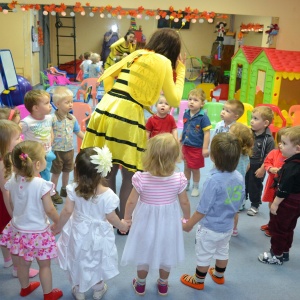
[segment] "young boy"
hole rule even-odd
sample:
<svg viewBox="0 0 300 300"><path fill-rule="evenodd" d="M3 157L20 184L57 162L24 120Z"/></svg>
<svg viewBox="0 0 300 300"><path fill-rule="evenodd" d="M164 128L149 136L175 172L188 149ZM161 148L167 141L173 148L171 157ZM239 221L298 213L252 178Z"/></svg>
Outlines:
<svg viewBox="0 0 300 300"><path fill-rule="evenodd" d="M258 213L261 202L261 198L263 187L263 182L265 174L264 164L264 160L267 155L274 147L274 140L270 130L268 127L272 122L274 115L272 111L269 107L265 106L258 106L252 111L251 128L253 132L254 136L254 140L253 153L250 159L250 167L246 174L246 199L248 195L251 202L251 207L247 210L247 215L254 216Z"/></svg>
<svg viewBox="0 0 300 300"><path fill-rule="evenodd" d="M242 102L238 100L232 99L234 100L229 100L225 103L221 112L220 116L222 120L216 124L215 130L215 134L217 134L223 132L228 132L230 128L231 125L233 124L243 115L244 111L244 106Z"/></svg>
<svg viewBox="0 0 300 300"><path fill-rule="evenodd" d="M40 173L43 178L48 181L50 180L50 169L55 156L51 148L53 134L52 127L52 118L50 114L52 107L50 103L50 94L43 90L31 90L26 93L24 98L24 102L26 109L31 113L21 121L20 124L22 128L22 133L24 136L24 140L29 140L36 141L42 143L45 149L46 153L46 157L47 165L45 170Z"/></svg>
<svg viewBox="0 0 300 300"><path fill-rule="evenodd" d="M193 175L193 188L191 194L192 198L199 196L200 168L204 168L204 157L209 157L209 152L208 147L209 147L211 123L209 119L202 108L203 108L205 100L205 93L200 89L195 89L190 91L188 98L188 110L184 113L183 120L184 126L180 141L182 144L182 151L184 162L184 173L188 181L187 190L189 190L191 175Z"/></svg>
<svg viewBox="0 0 300 300"><path fill-rule="evenodd" d="M294 126L296 127L286 128L281 137L281 142L279 146L283 156L287 158L278 173L278 179L276 196L270 208L270 215L269 230L271 234L271 247L270 252L265 252L258 257L259 261L264 263L281 265L285 261L289 261L289 251L292 245L294 232L300 213L300 126Z"/></svg>
<svg viewBox="0 0 300 300"><path fill-rule="evenodd" d="M83 74L83 79L85 79L89 77L88 68L88 67L91 63L90 57L92 53L93 52L89 51L84 53L84 61L81 63L80 68L82 70Z"/></svg>
<svg viewBox="0 0 300 300"><path fill-rule="evenodd" d="M151 138L158 134L163 133L171 133L177 141L178 137L177 126L175 122L174 117L169 114L170 110L170 107L166 99L162 94L156 104L157 113L149 118L146 124L146 131L147 139Z"/></svg>
<svg viewBox="0 0 300 300"><path fill-rule="evenodd" d="M52 175L51 180L57 187L58 180L61 172L63 172L62 177L62 185L60 195L56 192L52 199L54 203L59 204L63 203L62 197L67 197L66 188L69 181L69 173L73 170L74 164L74 155L73 132L82 139L84 135L80 128L75 116L69 113L73 107L73 95L72 91L65 87L56 87L53 92L53 101L57 109L52 116L52 123L54 136L53 145L53 150L57 158L53 161L51 171Z"/></svg>
<svg viewBox="0 0 300 300"><path fill-rule="evenodd" d="M100 56L100 55L96 53L92 53L90 57L91 61L91 64L88 65L88 78L97 78L101 76L104 70L103 71L102 63L104 62L100 62L101 57Z"/></svg>
<svg viewBox="0 0 300 300"><path fill-rule="evenodd" d="M215 169L210 171L210 176L205 182L203 186L203 192L196 211L189 220L183 219L183 230L189 232L195 224L199 222L198 228L196 234L196 247L197 265L195 275L191 275L185 274L181 276L181 282L190 287L200 290L204 289L204 282L208 271L215 283L220 284L225 284L224 274L228 261L229 243L233 229L234 217L238 210L241 202L244 196L244 181L243 177L236 169L241 153L241 146L238 139L230 133L220 133L213 138L210 151L210 156L215 165ZM216 259L215 267L210 267L211 259Z"/></svg>

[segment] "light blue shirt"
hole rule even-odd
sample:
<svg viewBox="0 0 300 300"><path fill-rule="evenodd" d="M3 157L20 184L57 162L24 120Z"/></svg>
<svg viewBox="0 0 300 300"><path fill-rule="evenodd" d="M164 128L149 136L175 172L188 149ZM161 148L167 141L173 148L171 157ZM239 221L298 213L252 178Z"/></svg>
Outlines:
<svg viewBox="0 0 300 300"><path fill-rule="evenodd" d="M198 223L214 232L230 232L233 228L234 216L238 210L244 198L245 190L244 178L238 171L228 172L222 172L214 168L210 172L210 174L203 186L203 191L197 209L198 212L205 215L203 219Z"/></svg>

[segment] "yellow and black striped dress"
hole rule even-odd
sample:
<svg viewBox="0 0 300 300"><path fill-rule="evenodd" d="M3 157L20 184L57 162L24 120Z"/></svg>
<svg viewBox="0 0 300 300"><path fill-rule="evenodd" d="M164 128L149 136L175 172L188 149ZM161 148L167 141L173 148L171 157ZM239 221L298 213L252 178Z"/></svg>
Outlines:
<svg viewBox="0 0 300 300"><path fill-rule="evenodd" d="M129 44L127 47L126 44L125 38L121 38L110 46L110 50L111 50L108 57L107 58L104 67L105 71L107 69L114 64L115 64L114 58L119 55L122 59L124 53L130 54L136 50L136 44L129 43Z"/></svg>
<svg viewBox="0 0 300 300"><path fill-rule="evenodd" d="M173 74L170 60L163 56L147 50L138 50L136 51L105 71L99 80L103 79L106 92L107 92L97 106L90 119L86 133L82 144L82 148L93 147L95 146L102 147L106 144L112 153L113 164L119 164L131 171L135 172L143 170L141 159L146 146L146 135L145 128L144 107L148 107L156 103L162 90L170 106L177 107L179 104L182 96L185 72L185 68L183 64L179 63L176 69L177 76L176 85L173 80ZM115 83L114 77L118 77Z"/></svg>

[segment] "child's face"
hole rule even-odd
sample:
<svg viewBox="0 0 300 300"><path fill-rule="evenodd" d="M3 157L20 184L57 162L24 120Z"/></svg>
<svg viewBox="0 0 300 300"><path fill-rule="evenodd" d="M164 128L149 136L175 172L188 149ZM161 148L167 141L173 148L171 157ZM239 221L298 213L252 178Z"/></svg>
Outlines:
<svg viewBox="0 0 300 300"><path fill-rule="evenodd" d="M234 107L233 105L229 105L225 103L222 110L220 115L222 120L224 121L227 126L238 119L238 115L234 112Z"/></svg>
<svg viewBox="0 0 300 300"><path fill-rule="evenodd" d="M43 149L40 157L35 163L35 167L38 174L44 170L45 170L47 165L46 158L46 154L44 149Z"/></svg>
<svg viewBox="0 0 300 300"><path fill-rule="evenodd" d="M42 96L39 100L39 103L33 107L33 112L39 115L39 116L43 116L47 115L51 113L52 107L50 103L50 98L46 96Z"/></svg>
<svg viewBox="0 0 300 300"><path fill-rule="evenodd" d="M292 143L291 142L289 138L283 135L281 138L281 142L279 143L279 147L281 151L283 156L288 158L298 153L300 153L300 145L295 145Z"/></svg>
<svg viewBox="0 0 300 300"><path fill-rule="evenodd" d="M72 110L73 106L73 98L72 96L68 96L58 102L56 106L57 106L58 111L64 114L66 114L70 112Z"/></svg>
<svg viewBox="0 0 300 300"><path fill-rule="evenodd" d="M13 134L11 140L9 147L9 152L11 152L16 145L22 141L21 137L21 133L19 132L17 132Z"/></svg>
<svg viewBox="0 0 300 300"><path fill-rule="evenodd" d="M188 108L189 108L191 113L194 114L200 111L200 110L204 105L204 101L201 100L201 99L194 95L189 95L188 100Z"/></svg>
<svg viewBox="0 0 300 300"><path fill-rule="evenodd" d="M251 128L255 133L259 134L264 132L266 128L269 124L269 121L265 120L262 118L260 113L256 112L254 113L252 113L251 123L250 121Z"/></svg>
<svg viewBox="0 0 300 300"><path fill-rule="evenodd" d="M163 97L161 97L157 103L156 108L157 108L157 112L158 116L162 117L166 116L169 112L170 111L170 107L165 98Z"/></svg>

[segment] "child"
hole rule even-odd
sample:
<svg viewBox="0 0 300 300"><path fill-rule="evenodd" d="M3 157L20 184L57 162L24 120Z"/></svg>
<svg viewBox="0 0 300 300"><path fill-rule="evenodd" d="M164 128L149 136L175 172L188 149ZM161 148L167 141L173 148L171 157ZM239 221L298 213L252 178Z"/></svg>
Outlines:
<svg viewBox="0 0 300 300"><path fill-rule="evenodd" d="M51 180L56 188L61 171L62 173L62 185L60 195L56 190L56 194L52 198L53 202L57 204L63 203L63 199L60 197L67 197L66 188L69 181L69 175L74 166L74 153L73 132L82 139L84 135L80 128L75 116L69 113L73 107L73 95L72 91L65 87L58 87L54 89L52 98L57 109L52 116L53 135L54 135L52 148L56 157L52 163L51 171L52 175Z"/></svg>
<svg viewBox="0 0 300 300"><path fill-rule="evenodd" d="M132 225L125 246L121 261L121 265L133 264L137 267L137 276L133 281L133 287L136 293L140 295L145 295L146 278L148 274L149 268L155 269L159 269L159 278L157 282L158 293L161 295L167 295L168 291L168 279L171 268L175 266L184 259L184 246L181 222L180 221L180 206L182 210L184 221L190 218L190 206L185 189L186 188L187 180L182 172L175 173L176 163L179 160L180 152L178 141L169 133L162 133L150 139L143 160L143 165L146 172L136 172L132 179L133 188L126 204L124 219L130 224L132 219Z"/></svg>
<svg viewBox="0 0 300 300"><path fill-rule="evenodd" d="M270 131L269 126L272 122L274 115L272 111L269 107L265 106L257 106L252 112L252 117L250 125L253 132L254 138L254 144L252 154L250 158L250 167L246 174L246 199L248 195L251 202L251 207L247 210L247 215L254 216L258 213L261 202L261 198L263 187L263 182L265 174L264 164L264 160L267 155L274 147L274 140Z"/></svg>
<svg viewBox="0 0 300 300"><path fill-rule="evenodd" d="M252 131L246 125L239 123L235 123L230 127L229 132L239 139L242 148L241 153L238 164L236 170L240 172L243 177L244 182L246 173L250 166L250 160L249 156L251 156L254 141ZM235 216L234 221L234 226L232 236L237 236L238 234L237 223L238 225L238 212ZM243 200L239 209L240 211L244 210L245 201L244 197Z"/></svg>
<svg viewBox="0 0 300 300"><path fill-rule="evenodd" d="M112 157L110 152L107 147L101 148L86 148L80 151L76 158L75 165L74 183L67 186L67 197L65 205L61 213L58 224L51 229L58 234L63 228L63 232L58 241L58 248L59 260L61 268L68 271L74 297L78 300L85 299L84 293L91 288L94 290L93 299L101 299L108 287L103 281L118 275L118 264L117 249L115 243L115 238L112 225L116 227L123 232L128 232L128 226L126 222L120 220L114 211L119 206L119 200L112 190L106 187L104 179L110 170L112 165L111 161Z"/></svg>
<svg viewBox="0 0 300 300"><path fill-rule="evenodd" d="M242 102L238 100L232 99L234 100L228 100L224 105L220 115L222 120L216 124L215 130L215 134L217 134L223 132L228 132L231 125L233 124L243 115L244 111L244 106Z"/></svg>
<svg viewBox="0 0 300 300"><path fill-rule="evenodd" d="M146 134L148 139L160 133L164 133L167 132L172 133L175 139L178 139L177 127L175 122L174 117L169 114L170 110L170 107L166 99L162 94L156 104L157 114L154 115L149 118L146 124Z"/></svg>
<svg viewBox="0 0 300 300"><path fill-rule="evenodd" d="M101 76L103 72L102 62L100 62L100 55L96 53L92 53L90 59L91 57L91 64L88 65L88 78L97 78Z"/></svg>
<svg viewBox="0 0 300 300"><path fill-rule="evenodd" d="M55 158L54 154L51 150L51 146L53 133L52 128L52 118L50 114L52 107L50 103L50 94L43 90L29 90L25 95L24 102L26 109L31 113L21 121L22 132L24 136L24 140L28 140L40 142L43 145L46 152L46 157L47 165L45 169L41 173L42 178L48 181L50 180L50 171L52 162Z"/></svg>
<svg viewBox="0 0 300 300"><path fill-rule="evenodd" d="M52 289L52 277L50 265L51 259L57 257L57 251L55 242L55 238L50 231L48 216L53 222L57 222L59 217L55 208L51 200L50 193L53 188L53 184L40 178L39 174L46 166L45 151L41 143L34 141L25 141L16 145L10 154L6 156L5 162L6 176L10 178L5 185L5 189L10 192L10 197L13 207L13 215L12 219L4 229L0 244L7 247L12 255L13 262L18 265L18 276L21 286L20 295L23 297L28 295L40 286L40 282L29 282L28 271L33 260L36 259L40 268L40 278L42 285L44 296L44 300L55 300L60 298L63 294L61 290L57 289ZM12 164L15 174L11 174Z"/></svg>
<svg viewBox="0 0 300 300"><path fill-rule="evenodd" d="M265 252L258 257L259 261L264 263L281 265L285 261L289 261L289 251L292 245L294 232L300 213L300 126L296 126L287 129L282 133L280 147L283 156L287 158L284 163L278 174L278 179L276 195L270 209L270 217L269 228L271 235L271 247L270 252Z"/></svg>
<svg viewBox="0 0 300 300"><path fill-rule="evenodd" d="M269 153L265 159L264 163L264 167L267 173L268 173L268 177L266 182L262 199L263 202L268 202L269 204L269 209L275 197L275 196L274 179L277 175L278 172L284 163L285 157L282 155L280 147L278 149L274 149L271 151ZM279 147L279 145L281 141L281 135L283 135L286 129L287 128L283 128L278 131L276 138L277 143ZM262 227L259 228L266 233L264 234L269 237L271 236L269 231L268 224L260 226Z"/></svg>
<svg viewBox="0 0 300 300"><path fill-rule="evenodd" d="M89 51L84 53L84 61L81 63L80 68L82 70L83 74L83 79L85 79L89 77L88 72L88 67L91 63L90 57L92 53L93 52Z"/></svg>
<svg viewBox="0 0 300 300"><path fill-rule="evenodd" d="M0 120L0 235L11 219L13 214L13 209L10 202L9 197L9 193L4 187L7 180L6 180L4 176L5 172L4 168L3 159L7 153L11 152L12 150L21 140L20 133L21 135L21 128L15 123L11 121L5 120ZM4 267L7 268L13 265L12 259L9 250L5 247L1 246L1 250L3 255L4 261ZM29 273L29 277L33 277L37 275L38 271L30 268ZM13 276L17 278L17 266L15 263L13 270Z"/></svg>
<svg viewBox="0 0 300 300"><path fill-rule="evenodd" d="M183 224L183 230L189 232L195 224L199 222L196 237L196 247L197 265L195 275L189 275L185 274L181 276L181 282L190 287L200 290L204 289L204 282L208 271L213 281L220 285L225 283L224 274L228 261L229 243L232 233L234 217L238 210L244 196L244 180L242 176L236 169L241 153L241 146L237 138L229 133L220 133L213 138L210 151L210 156L215 165L215 169L210 172L210 176L205 182L203 186L203 192L197 210L189 220ZM210 268L211 259L216 259L215 267Z"/></svg>
<svg viewBox="0 0 300 300"><path fill-rule="evenodd" d="M189 190L191 175L193 175L193 188L191 194L193 198L199 196L200 168L204 168L204 157L209 157L209 150L208 150L210 138L210 130L212 127L209 119L202 108L203 108L205 99L205 93L200 89L195 89L190 91L188 98L188 110L184 114L183 118L184 126L181 137L183 160L184 158L184 173L188 181L187 190Z"/></svg>
<svg viewBox="0 0 300 300"><path fill-rule="evenodd" d="M12 121L17 124L19 125L20 123L20 111L17 109L12 109L8 107L4 107L0 108L0 119L8 120Z"/></svg>

